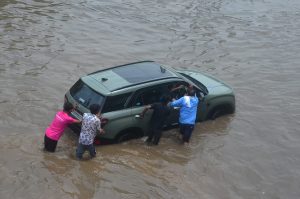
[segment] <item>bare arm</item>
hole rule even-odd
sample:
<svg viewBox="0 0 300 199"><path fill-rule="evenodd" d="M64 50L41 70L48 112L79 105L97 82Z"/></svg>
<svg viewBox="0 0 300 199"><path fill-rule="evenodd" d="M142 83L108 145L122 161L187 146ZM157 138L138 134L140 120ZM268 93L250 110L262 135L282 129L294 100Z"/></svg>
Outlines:
<svg viewBox="0 0 300 199"><path fill-rule="evenodd" d="M147 105L149 106L146 106L140 115L141 118L143 118L145 114L151 107L151 105Z"/></svg>
<svg viewBox="0 0 300 199"><path fill-rule="evenodd" d="M81 121L79 120L75 120L74 123L81 123Z"/></svg>
<svg viewBox="0 0 300 199"><path fill-rule="evenodd" d="M171 92L181 89L185 87L184 85L180 85L176 87L171 89Z"/></svg>
<svg viewBox="0 0 300 199"><path fill-rule="evenodd" d="M105 133L104 129L100 128L99 133L100 134L104 134Z"/></svg>

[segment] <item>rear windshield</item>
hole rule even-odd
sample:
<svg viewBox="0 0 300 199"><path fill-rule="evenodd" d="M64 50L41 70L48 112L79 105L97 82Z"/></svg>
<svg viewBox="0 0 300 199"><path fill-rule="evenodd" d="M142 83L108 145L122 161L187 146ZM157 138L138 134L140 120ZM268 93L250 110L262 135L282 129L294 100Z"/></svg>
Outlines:
<svg viewBox="0 0 300 199"><path fill-rule="evenodd" d="M105 98L100 94L96 92L85 84L82 80L78 80L70 90L70 93L75 100L80 104L87 108L92 104L98 104L102 106Z"/></svg>

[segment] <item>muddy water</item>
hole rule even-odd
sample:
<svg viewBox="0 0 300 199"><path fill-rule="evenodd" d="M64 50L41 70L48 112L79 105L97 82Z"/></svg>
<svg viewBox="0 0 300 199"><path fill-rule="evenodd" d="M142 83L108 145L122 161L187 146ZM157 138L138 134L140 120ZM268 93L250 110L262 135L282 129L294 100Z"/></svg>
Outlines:
<svg viewBox="0 0 300 199"><path fill-rule="evenodd" d="M299 65L300 61L300 2L296 0L283 1L279 0L233 0L139 1L129 0L119 1L71 0L67 1L57 0L0 0L0 153L0 198L182 198L227 199L235 198L298 199L300 194L300 137L299 132L300 122L300 69ZM42 151L43 132L63 102L64 93L79 77L104 67L131 62L141 60L153 60L176 67L196 69L217 76L232 86L236 93L237 109L235 114L212 121L197 124L190 147L179 146L174 135L176 130L167 131L158 147L146 147L141 140L135 140L119 145L97 147L98 157L90 161L77 162L73 157L77 138L69 129L59 142L56 154L49 154Z"/></svg>

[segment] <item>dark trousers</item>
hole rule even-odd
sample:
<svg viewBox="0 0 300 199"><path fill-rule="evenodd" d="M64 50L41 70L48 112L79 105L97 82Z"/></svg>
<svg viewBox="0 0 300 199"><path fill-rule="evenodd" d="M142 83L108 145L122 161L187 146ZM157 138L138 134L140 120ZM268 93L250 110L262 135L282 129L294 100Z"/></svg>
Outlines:
<svg viewBox="0 0 300 199"><path fill-rule="evenodd" d="M84 153L86 150L89 151L91 158L94 158L96 156L96 152L95 148L93 144L88 145L84 145L80 143L78 143L78 146L76 152L76 156L78 159L82 159L82 157Z"/></svg>
<svg viewBox="0 0 300 199"><path fill-rule="evenodd" d="M153 143L154 145L158 145L159 142L162 135L162 130L160 129L152 129L150 132L148 137L146 141L148 143Z"/></svg>
<svg viewBox="0 0 300 199"><path fill-rule="evenodd" d="M191 136L194 128L194 125L192 124L180 124L180 133L182 134L182 138L183 142L189 142Z"/></svg>
<svg viewBox="0 0 300 199"><path fill-rule="evenodd" d="M50 138L45 135L44 138L44 149L49 152L55 152L57 144L58 141L50 139Z"/></svg>

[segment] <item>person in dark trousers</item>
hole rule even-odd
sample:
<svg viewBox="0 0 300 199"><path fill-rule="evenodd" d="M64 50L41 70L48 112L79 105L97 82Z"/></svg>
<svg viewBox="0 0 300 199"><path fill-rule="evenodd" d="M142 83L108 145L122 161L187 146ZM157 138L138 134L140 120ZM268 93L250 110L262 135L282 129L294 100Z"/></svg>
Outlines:
<svg viewBox="0 0 300 199"><path fill-rule="evenodd" d="M52 122L46 130L45 132L44 141L44 150L48 151L49 152L55 152L58 141L63 134L65 129L69 124L74 123L78 123L82 122L76 119L75 119L68 115L74 110L74 105L69 102L65 102L63 108L63 110L57 112Z"/></svg>
<svg viewBox="0 0 300 199"><path fill-rule="evenodd" d="M153 109L153 112L150 123L150 127L151 127L149 135L146 141L148 145L149 144L158 145L159 142L161 137L164 123L170 113L170 109L167 105L169 101L169 97L165 95L163 96L162 96L159 103L154 103L145 107L142 113L140 114L141 118L143 118L145 113L150 109Z"/></svg>
<svg viewBox="0 0 300 199"><path fill-rule="evenodd" d="M81 160L83 155L86 150L88 150L91 157L93 159L96 155L96 151L94 146L93 144L95 136L96 138L97 133L103 134L104 132L105 131L101 128L101 124L100 117L101 119L100 112L101 106L97 104L92 104L90 107L90 113L84 113L83 115L81 131L80 133L78 145L76 152L76 157L80 160Z"/></svg>
<svg viewBox="0 0 300 199"><path fill-rule="evenodd" d="M184 144L188 144L193 131L196 119L197 112L197 108L199 100L197 96L196 97L195 92L192 88L187 90L187 95L184 96L177 100L175 100L169 104L172 107L180 107L180 114L179 118L180 128L180 132L182 135L182 140Z"/></svg>

